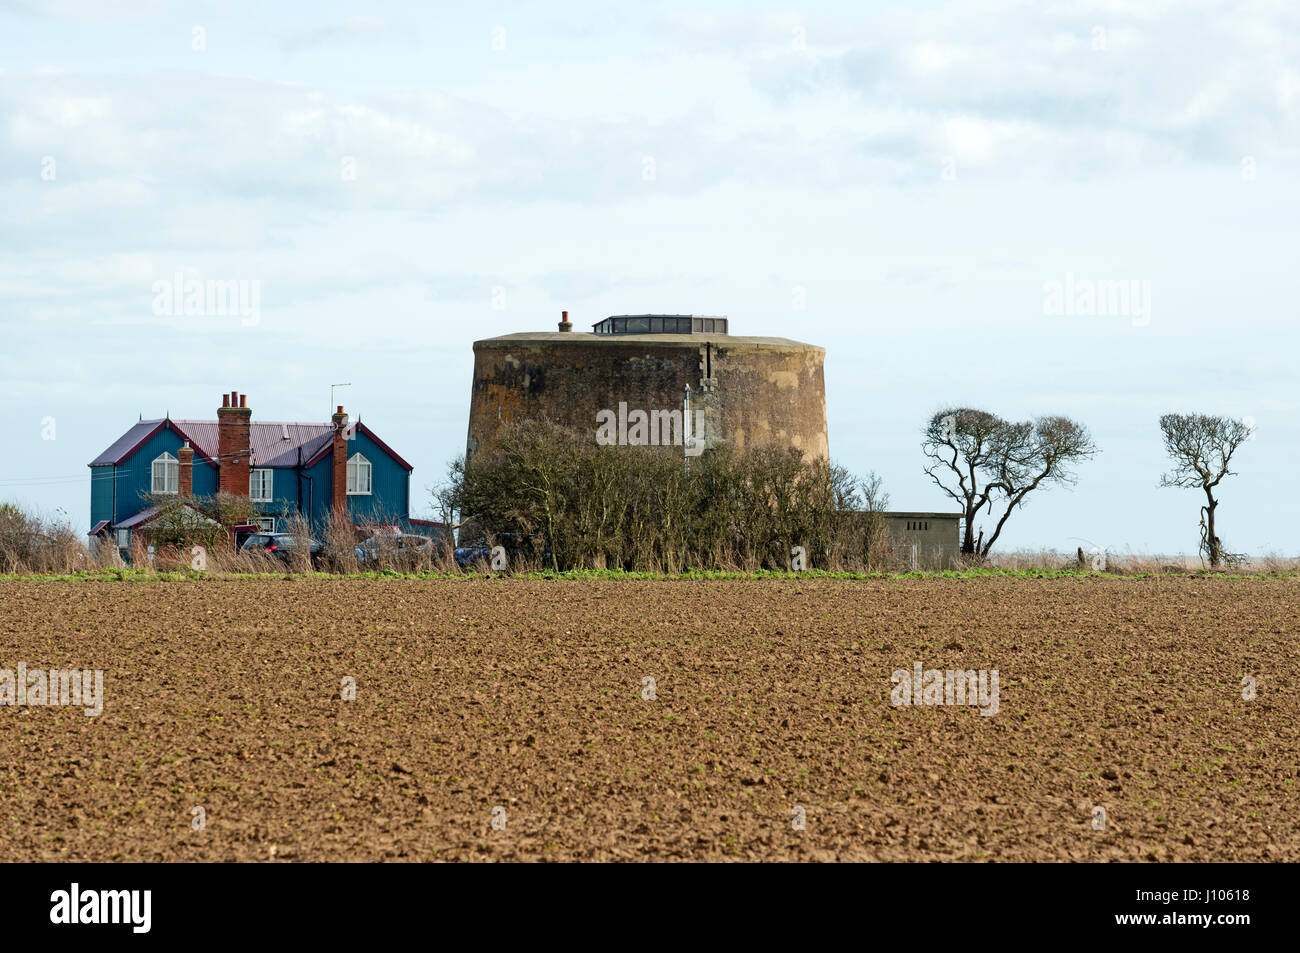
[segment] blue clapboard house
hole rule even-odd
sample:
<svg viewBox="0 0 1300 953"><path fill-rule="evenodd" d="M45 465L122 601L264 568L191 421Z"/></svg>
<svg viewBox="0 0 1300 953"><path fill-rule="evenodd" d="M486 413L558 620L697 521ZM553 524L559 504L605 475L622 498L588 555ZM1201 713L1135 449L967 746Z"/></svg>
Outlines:
<svg viewBox="0 0 1300 953"><path fill-rule="evenodd" d="M413 467L362 422L350 423L343 406L325 423L253 422L245 394L225 393L216 420L139 420L91 462L91 536L113 538L120 549L130 549L133 532L141 531L159 510L147 497L176 495L179 499L210 498L219 493L248 496L260 514L256 524L230 528L234 531L280 531L287 516L302 513L318 533L339 513L363 529L372 527L433 536L441 524L410 518L410 477Z"/></svg>

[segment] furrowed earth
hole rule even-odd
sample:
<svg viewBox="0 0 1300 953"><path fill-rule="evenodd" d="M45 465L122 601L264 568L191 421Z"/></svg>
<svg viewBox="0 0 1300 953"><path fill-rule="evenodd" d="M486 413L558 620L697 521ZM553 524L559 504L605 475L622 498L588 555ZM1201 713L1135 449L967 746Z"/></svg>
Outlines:
<svg viewBox="0 0 1300 953"><path fill-rule="evenodd" d="M1147 578L613 581L271 578L158 582L11 581L0 583L0 669L103 669L104 710L95 718L74 707L0 706L0 855L11 861L673 860L1098 861L1300 860L1298 689L1300 582L1293 579ZM923 668L999 671L998 713L987 717L975 706L894 706L892 672ZM343 700L347 678L355 679L355 700Z"/></svg>

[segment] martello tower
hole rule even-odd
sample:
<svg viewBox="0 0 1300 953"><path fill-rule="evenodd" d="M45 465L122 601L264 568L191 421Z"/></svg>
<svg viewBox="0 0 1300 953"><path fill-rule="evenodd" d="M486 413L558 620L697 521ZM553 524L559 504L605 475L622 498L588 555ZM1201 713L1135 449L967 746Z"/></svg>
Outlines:
<svg viewBox="0 0 1300 953"><path fill-rule="evenodd" d="M692 315L615 315L593 324L591 333L576 332L565 311L557 331L516 333L477 341L467 443L468 456L494 445L502 429L520 418L541 417L596 436L601 412L666 414L690 408L690 419L703 425L703 433L694 433L709 448L726 444L738 450L771 445L797 448L810 458L829 458L822 348L783 338L731 336L727 317Z"/></svg>

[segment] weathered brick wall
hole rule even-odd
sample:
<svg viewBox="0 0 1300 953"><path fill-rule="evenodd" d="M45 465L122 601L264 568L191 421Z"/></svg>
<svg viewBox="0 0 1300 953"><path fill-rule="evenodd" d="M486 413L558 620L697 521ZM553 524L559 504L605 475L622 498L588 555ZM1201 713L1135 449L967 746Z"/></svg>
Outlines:
<svg viewBox="0 0 1300 953"><path fill-rule="evenodd" d="M511 335L475 342L475 363L467 448L471 453L493 445L501 428L522 417L545 417L595 436L599 410L618 410L619 401L644 411L681 409L684 386L691 386L693 410L704 410L708 445L726 443L738 449L769 445L796 447L810 457L828 458L824 373L824 349L783 339L733 337L722 335L601 335L555 332Z"/></svg>

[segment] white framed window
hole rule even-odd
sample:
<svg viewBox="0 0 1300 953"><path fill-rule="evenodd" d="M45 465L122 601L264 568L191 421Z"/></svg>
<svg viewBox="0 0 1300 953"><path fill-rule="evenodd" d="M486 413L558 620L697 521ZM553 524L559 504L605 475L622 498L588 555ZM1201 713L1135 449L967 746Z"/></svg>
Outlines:
<svg viewBox="0 0 1300 953"><path fill-rule="evenodd" d="M360 453L356 453L347 460L346 481L346 495L371 495L371 463Z"/></svg>
<svg viewBox="0 0 1300 953"><path fill-rule="evenodd" d="M275 532L275 525L276 521L275 517L259 518L259 527L261 531L269 533Z"/></svg>
<svg viewBox="0 0 1300 953"><path fill-rule="evenodd" d="M155 494L178 494L179 468L178 459L166 452L160 456L154 459L152 465L151 491Z"/></svg>
<svg viewBox="0 0 1300 953"><path fill-rule="evenodd" d="M273 486L272 470L268 468L256 468L250 470L250 485L249 494L250 500L260 502L270 502L272 498Z"/></svg>
<svg viewBox="0 0 1300 953"><path fill-rule="evenodd" d="M130 529L116 529L116 543L118 548L125 549L130 547Z"/></svg>

